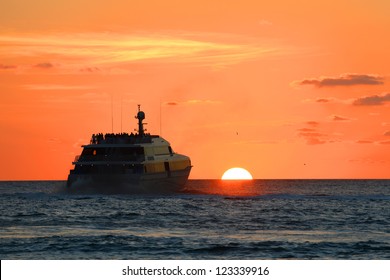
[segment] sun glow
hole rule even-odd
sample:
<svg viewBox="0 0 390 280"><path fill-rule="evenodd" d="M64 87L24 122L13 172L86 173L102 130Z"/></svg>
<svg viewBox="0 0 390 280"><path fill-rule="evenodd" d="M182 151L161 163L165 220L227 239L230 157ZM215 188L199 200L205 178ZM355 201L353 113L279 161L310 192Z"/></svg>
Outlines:
<svg viewBox="0 0 390 280"><path fill-rule="evenodd" d="M251 174L245 169L244 168L234 167L236 168L231 168L224 172L224 173L221 179L224 180L252 180L253 178Z"/></svg>

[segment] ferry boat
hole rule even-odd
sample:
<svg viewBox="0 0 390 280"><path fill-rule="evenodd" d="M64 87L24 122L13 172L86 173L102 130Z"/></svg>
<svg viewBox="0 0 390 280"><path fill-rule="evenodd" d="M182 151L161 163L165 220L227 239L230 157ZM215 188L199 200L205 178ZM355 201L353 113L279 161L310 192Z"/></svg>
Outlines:
<svg viewBox="0 0 390 280"><path fill-rule="evenodd" d="M102 193L159 193L176 192L182 190L187 181L192 167L190 158L188 156L176 153L172 149L169 142L163 138L157 135L151 135L145 132L143 120L145 119L145 113L140 110L140 105L138 105L138 112L136 116L138 120L138 133L122 133L118 134L108 133L104 135L101 133L92 135L90 143L82 146L82 152L72 163L74 167L68 176L67 185L68 190L76 191L78 190L83 191L87 190Z"/></svg>

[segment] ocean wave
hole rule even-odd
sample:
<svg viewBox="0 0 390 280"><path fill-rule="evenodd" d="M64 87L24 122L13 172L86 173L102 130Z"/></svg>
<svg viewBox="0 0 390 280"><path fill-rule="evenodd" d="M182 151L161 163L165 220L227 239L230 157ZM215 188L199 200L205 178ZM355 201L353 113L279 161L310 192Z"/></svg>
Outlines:
<svg viewBox="0 0 390 280"><path fill-rule="evenodd" d="M216 180L190 181L187 191L175 194L125 195L71 194L61 191L61 183L41 182L0 182L0 259L7 259L297 259L390 259L390 235L389 206L390 190L388 181L366 181L362 182L325 180L255 181L248 191L240 188L230 192L222 188Z"/></svg>

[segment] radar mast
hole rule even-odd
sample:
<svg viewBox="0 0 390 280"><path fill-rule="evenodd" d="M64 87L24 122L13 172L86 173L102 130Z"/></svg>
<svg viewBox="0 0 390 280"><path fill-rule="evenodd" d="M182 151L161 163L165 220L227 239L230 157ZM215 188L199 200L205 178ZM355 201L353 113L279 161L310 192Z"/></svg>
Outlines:
<svg viewBox="0 0 390 280"><path fill-rule="evenodd" d="M145 114L144 112L140 110L140 106L142 105L138 105L138 112L136 117L134 117L138 119L138 133L140 136L144 136L144 131L145 131L143 127L144 123L142 122L145 118Z"/></svg>

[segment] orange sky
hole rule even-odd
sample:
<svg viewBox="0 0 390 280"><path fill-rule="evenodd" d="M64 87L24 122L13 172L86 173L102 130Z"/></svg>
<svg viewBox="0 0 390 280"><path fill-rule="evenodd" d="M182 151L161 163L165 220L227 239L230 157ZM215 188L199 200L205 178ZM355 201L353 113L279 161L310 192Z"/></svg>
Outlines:
<svg viewBox="0 0 390 280"><path fill-rule="evenodd" d="M331 1L278 1L244 0L238 1L104 0L2 0L0 6L0 180L65 179L75 156L81 152L80 145L88 142L92 133L111 132L111 103L114 110L114 132L121 132L121 111L123 118L122 130L131 132L136 126L135 116L138 103L146 113L147 130L153 134L160 134L160 103L162 119L162 136L170 141L174 150L190 156L194 166L190 178L220 178L226 169L237 166L247 168L255 178L390 178L390 38L390 0Z"/></svg>

